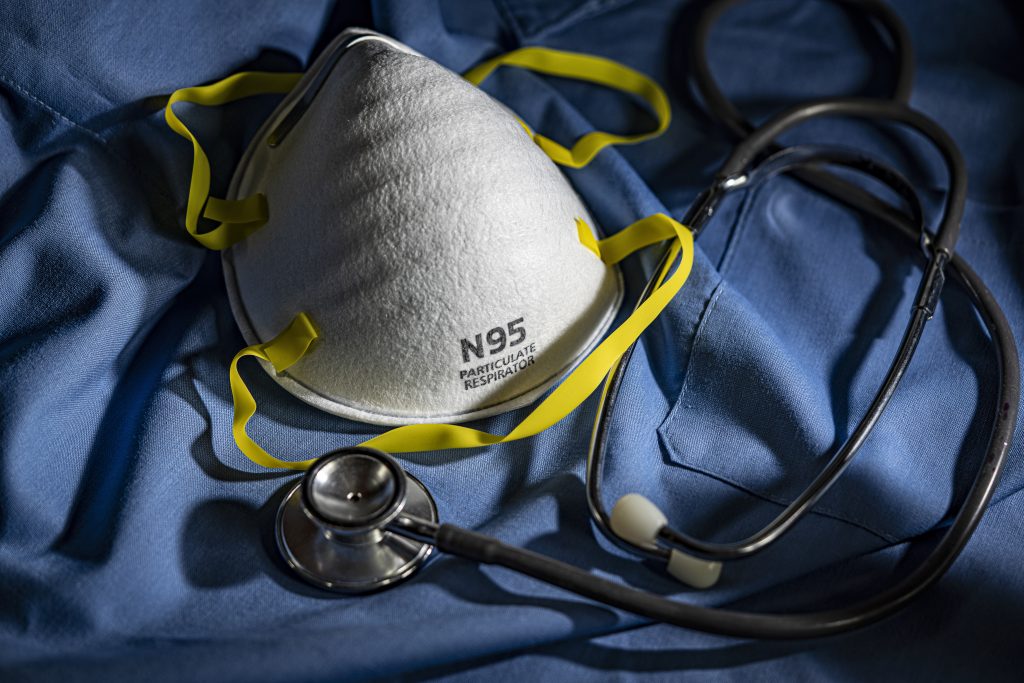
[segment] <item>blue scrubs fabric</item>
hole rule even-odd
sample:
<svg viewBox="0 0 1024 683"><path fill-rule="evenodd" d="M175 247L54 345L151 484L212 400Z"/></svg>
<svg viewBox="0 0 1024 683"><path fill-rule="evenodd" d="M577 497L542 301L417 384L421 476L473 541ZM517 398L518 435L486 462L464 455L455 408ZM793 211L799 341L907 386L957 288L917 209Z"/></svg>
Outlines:
<svg viewBox="0 0 1024 683"><path fill-rule="evenodd" d="M249 0L155 2L2 0L0 14L0 676L6 680L186 680L319 681L407 676L461 679L665 679L1008 680L1018 677L1024 632L1024 438L1018 436L988 514L950 574L903 612L867 630L814 642L753 642L656 625L500 569L438 556L402 587L360 598L331 597L303 587L283 570L268 539L277 495L295 478L253 466L232 442L228 362L243 343L227 304L219 259L188 238L183 226L192 148L165 126L161 109L171 91L248 69L301 70L341 28L358 23L389 33L456 71L521 45L540 45L605 55L648 73L669 88L673 126L657 141L603 151L588 168L566 173L607 233L658 210L680 217L730 149L729 137L704 115L685 83L695 7L680 0L379 0L373 3ZM741 538L769 520L811 479L864 413L899 341L920 272L919 252L892 231L781 176L730 198L699 239L691 280L644 339L629 369L614 420L604 502L635 490L656 501L682 530L721 541ZM787 612L842 605L879 591L916 566L955 513L989 439L996 374L991 345L964 293L950 284L893 403L844 478L787 538L755 558L730 564L714 590L692 591L595 537L586 510L582 473L595 399L537 438L493 448L403 456L403 463L434 492L442 519L486 532L623 582L703 605ZM971 184L959 249L997 295L1019 337L1024 325L1024 21L1015 1L897 0L892 5L909 27L918 61L911 103L947 128L966 155ZM828 1L777 0L746 3L726 13L710 36L710 63L725 92L755 121L809 96L888 95L894 60L875 31ZM654 124L641 106L607 89L504 68L484 85L537 130L566 143L590 130L638 131ZM359 442L378 430L311 410L254 366L243 369L261 405L250 431L275 454L303 459ZM815 122L786 135L785 142L836 143L887 159L914 180L934 226L948 180L935 150L909 131L835 119ZM220 108L180 107L212 158L214 193L225 190L234 163L276 100L261 96ZM635 297L654 259L650 254L624 265L630 295ZM520 411L474 425L505 432L526 414Z"/></svg>

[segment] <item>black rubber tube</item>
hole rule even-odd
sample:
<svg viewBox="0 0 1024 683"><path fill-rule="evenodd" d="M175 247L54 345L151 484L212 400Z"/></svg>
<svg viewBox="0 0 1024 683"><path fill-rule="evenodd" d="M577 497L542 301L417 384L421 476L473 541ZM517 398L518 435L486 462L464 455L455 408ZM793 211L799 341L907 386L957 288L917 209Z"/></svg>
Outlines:
<svg viewBox="0 0 1024 683"><path fill-rule="evenodd" d="M944 129L927 116L899 102L861 98L836 98L817 100L788 108L758 128L736 146L719 171L718 178L723 180L743 174L749 165L760 155L772 148L776 137L807 121L825 116L847 116L879 121L899 122L911 127L933 143L942 156L949 174L949 184L941 221L931 248L952 254L958 237L967 195L967 182L966 165L958 146Z"/></svg>
<svg viewBox="0 0 1024 683"><path fill-rule="evenodd" d="M770 523L744 540L716 544L693 538L669 526L660 533L662 542L708 559L725 560L751 556L777 540L810 509L841 476L884 411L915 350L927 319L931 317L944 282L943 269L955 246L966 199L967 183L965 163L956 144L944 129L929 118L897 101L845 98L826 99L788 108L754 131L725 97L712 77L705 55L707 37L716 18L740 0L721 0L707 8L697 27L693 60L697 84L712 113L733 131L752 131L737 146L718 172L715 186L703 194L684 220L698 234L711 214L724 188L742 186L749 168L757 160L779 150L774 138L803 122L823 116L847 116L904 123L929 139L941 154L948 170L950 185L937 238L932 240L933 254L922 278L917 300L902 341L887 374L867 412L818 477ZM661 550L632 546L612 532L600 496L601 461L607 444L606 432L613 402L632 352L630 347L610 381L609 388L598 408L599 413L588 454L587 481L588 506L598 530L618 544L659 560L667 557ZM886 221L899 220L901 213L854 184L811 165L795 170L796 177ZM907 31L892 11L874 0L859 0L842 3L868 12L889 31L900 64L895 98L907 99L913 74L913 56ZM908 199L905 179L881 164L876 164L881 180ZM640 298L642 302L648 294L651 282ZM920 212L916 210L914 218L920 222Z"/></svg>
<svg viewBox="0 0 1024 683"><path fill-rule="evenodd" d="M435 539L440 550L472 560L505 567L580 595L648 618L686 628L735 637L769 639L804 639L834 635L866 626L893 614L942 577L965 546L981 519L991 499L1009 448L1016 422L1020 391L1020 370L1015 340L1005 317L989 291L970 267L959 258L954 258L952 271L971 297L991 336L998 362L1000 379L997 400L998 407L985 458L961 508L940 540L925 560L899 582L869 599L844 608L814 612L783 614L756 613L701 607L679 602L604 579L566 563L506 544L484 535L449 525L440 525ZM916 233L910 230L908 236L916 240Z"/></svg>
<svg viewBox="0 0 1024 683"><path fill-rule="evenodd" d="M866 626L896 612L942 576L966 545L988 506L1006 458L1015 426L1020 396L1020 370L1016 344L1010 326L990 291L963 259L951 253L950 270L970 296L991 337L997 359L999 375L997 408L985 457L961 507L932 551L911 573L887 589L866 600L839 609L789 614L753 613L688 605L604 579L566 563L506 544L486 536L449 525L440 525L435 538L439 550L484 563L506 567L597 601L676 626L736 637L775 639L813 638L833 635ZM913 222L862 189L816 168L802 171L852 202L862 203L916 243L921 235ZM625 360L614 377L601 416L615 403L616 390L625 368ZM709 216L714 202L697 201L689 219ZM595 443L606 444L607 432L599 419ZM953 198L945 207L958 217L963 205ZM792 110L776 120L800 122L799 112ZM953 178L950 195L966 191ZM928 312L918 305L911 316L915 318ZM950 169L952 177L963 171L962 167ZM946 154L947 162L955 166L957 159ZM955 241L956 231L952 233L950 248Z"/></svg>
<svg viewBox="0 0 1024 683"><path fill-rule="evenodd" d="M754 554L779 538L808 511L835 482L849 464L883 410L908 364L924 324L923 315L914 315L909 322L901 345L891 367L887 379L878 390L871 409L832 457L824 470L804 492L765 527L742 541L730 543L711 543L688 536L670 527L664 528L660 536L664 542L689 553L712 559L723 560L740 558ZM622 375L633 351L631 347L611 380L611 385L604 401L599 404L599 413L587 461L587 481L588 505L597 526L604 535L625 549L667 562L668 554L666 549L634 546L620 538L610 530L610 520L601 503L601 461L606 448L609 423ZM784 165L772 164L777 159L784 161L785 151L769 159L762 164L778 166L774 172L801 173L820 165L837 166L860 172L877 180L905 199L910 208L913 222L923 231L923 210L920 200L910 184L901 174L872 159L840 150L823 150L799 155L800 163ZM708 217L709 203L700 197L689 211L685 221L698 235ZM639 297L638 306L646 299L653 285L653 278ZM759 168L750 174L757 182L768 180Z"/></svg>
<svg viewBox="0 0 1024 683"><path fill-rule="evenodd" d="M951 254L950 273L969 294L992 339L999 367L997 408L986 455L969 492L953 522L929 556L906 578L871 599L840 610L804 614L752 615L740 612L706 610L689 606L654 605L648 600L634 600L637 596L614 592L623 608L676 625L734 636L761 638L799 638L825 636L869 625L899 609L943 575L965 546L988 506L1007 455L1016 423L1020 396L1020 370L1016 342L1003 312L983 282L960 256ZM836 199L881 220L915 242L920 239L919 223L860 187L821 168L806 168L796 173L802 181ZM699 24L693 45L696 80L710 112L740 138L754 128L718 90L704 56L708 32L716 17L737 0L725 0L710 7ZM607 397L600 407L587 465L587 500L597 527L621 545L630 546L608 530L608 518L601 504L600 487L602 454L607 449L608 423L633 348L629 349L610 381ZM892 33L901 66L895 97L906 102L912 77L912 54L906 32L891 10L883 9L900 31ZM706 193L696 203L684 220L703 223L710 214ZM668 556L664 548L640 551L661 560ZM963 167L958 150L952 159L945 153L947 165ZM594 599L602 599L591 585L587 594ZM946 231L947 241L955 242L957 233ZM947 198L947 219L953 199Z"/></svg>
<svg viewBox="0 0 1024 683"><path fill-rule="evenodd" d="M747 0L720 0L706 7L698 20L689 43L692 68L690 76L697 87L709 113L738 139L745 137L755 128L722 92L712 74L706 57L708 41L712 27L725 11ZM897 76L890 99L905 103L909 102L915 70L915 57L908 29L898 16L886 3L879 0L832 0L840 5L863 14L876 21L888 36L894 56L893 62L896 66Z"/></svg>

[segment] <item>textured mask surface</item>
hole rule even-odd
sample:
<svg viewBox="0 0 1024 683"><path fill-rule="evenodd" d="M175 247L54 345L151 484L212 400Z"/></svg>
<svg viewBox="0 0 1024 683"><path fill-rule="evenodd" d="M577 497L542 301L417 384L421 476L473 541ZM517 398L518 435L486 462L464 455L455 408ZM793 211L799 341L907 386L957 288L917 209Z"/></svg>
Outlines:
<svg viewBox="0 0 1024 683"><path fill-rule="evenodd" d="M321 334L316 348L277 380L299 397L329 412L380 424L465 420L527 405L594 346L608 328L621 298L620 276L580 243L576 218L595 224L560 170L536 146L513 115L485 93L429 59L371 40L353 45L334 68L306 112L280 145L271 149L259 135L236 174L233 196L266 193L270 221L252 236L224 253L226 276L234 313L249 344L265 341L279 333L299 310L311 315ZM267 122L270 127L288 111L288 100Z"/></svg>

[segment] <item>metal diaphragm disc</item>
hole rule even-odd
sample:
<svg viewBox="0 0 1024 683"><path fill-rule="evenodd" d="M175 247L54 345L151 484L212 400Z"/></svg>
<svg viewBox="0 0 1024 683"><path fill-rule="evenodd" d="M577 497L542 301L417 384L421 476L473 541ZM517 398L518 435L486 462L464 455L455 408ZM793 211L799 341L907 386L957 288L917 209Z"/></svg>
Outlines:
<svg viewBox="0 0 1024 683"><path fill-rule="evenodd" d="M276 529L276 542L284 560L303 580L318 587L340 593L356 594L369 592L393 585L411 576L424 562L433 550L433 546L385 531L369 534L363 539L338 538L312 520L303 509L300 480L291 488L278 509ZM426 488L412 476L407 474L407 498L403 511L420 518L436 522L438 517L435 503Z"/></svg>

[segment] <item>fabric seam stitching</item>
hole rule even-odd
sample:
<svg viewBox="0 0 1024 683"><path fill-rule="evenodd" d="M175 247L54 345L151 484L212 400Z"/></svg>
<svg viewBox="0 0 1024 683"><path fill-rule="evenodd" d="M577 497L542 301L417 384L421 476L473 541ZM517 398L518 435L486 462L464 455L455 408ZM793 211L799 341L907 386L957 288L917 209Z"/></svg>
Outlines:
<svg viewBox="0 0 1024 683"><path fill-rule="evenodd" d="M76 121L55 108L18 83L14 81L8 76L0 74L0 81L6 84L28 98L53 116L77 129L81 130L106 147L107 141L95 131Z"/></svg>

